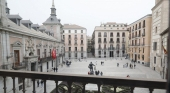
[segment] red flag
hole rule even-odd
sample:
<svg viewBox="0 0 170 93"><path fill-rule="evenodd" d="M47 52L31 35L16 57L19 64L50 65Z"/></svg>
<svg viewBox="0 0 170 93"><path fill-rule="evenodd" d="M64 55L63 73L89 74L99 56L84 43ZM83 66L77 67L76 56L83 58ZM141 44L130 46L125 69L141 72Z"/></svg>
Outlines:
<svg viewBox="0 0 170 93"><path fill-rule="evenodd" d="M56 59L56 50L54 48L52 51L52 58L55 59Z"/></svg>

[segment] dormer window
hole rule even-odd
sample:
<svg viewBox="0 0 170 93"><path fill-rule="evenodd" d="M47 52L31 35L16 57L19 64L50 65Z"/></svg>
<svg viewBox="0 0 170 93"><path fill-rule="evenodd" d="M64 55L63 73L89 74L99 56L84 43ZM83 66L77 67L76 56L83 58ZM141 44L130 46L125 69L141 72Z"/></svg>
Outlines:
<svg viewBox="0 0 170 93"><path fill-rule="evenodd" d="M53 18L51 18L51 21L53 21Z"/></svg>

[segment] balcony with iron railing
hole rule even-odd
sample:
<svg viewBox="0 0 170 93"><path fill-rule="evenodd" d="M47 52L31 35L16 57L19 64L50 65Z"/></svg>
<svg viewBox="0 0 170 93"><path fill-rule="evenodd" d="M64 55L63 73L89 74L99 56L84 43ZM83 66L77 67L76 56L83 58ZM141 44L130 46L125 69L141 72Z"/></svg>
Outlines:
<svg viewBox="0 0 170 93"><path fill-rule="evenodd" d="M72 37L67 38L70 40L71 38Z"/></svg>
<svg viewBox="0 0 170 93"><path fill-rule="evenodd" d="M98 35L98 37L101 37L101 35Z"/></svg>
<svg viewBox="0 0 170 93"><path fill-rule="evenodd" d="M110 43L114 43L114 41L110 41Z"/></svg>
<svg viewBox="0 0 170 93"><path fill-rule="evenodd" d="M79 45L76 43L74 43L74 45Z"/></svg>
<svg viewBox="0 0 170 93"><path fill-rule="evenodd" d="M120 43L120 41L116 41L116 43Z"/></svg>
<svg viewBox="0 0 170 93"><path fill-rule="evenodd" d="M125 41L122 41L122 43L125 43Z"/></svg>
<svg viewBox="0 0 170 93"><path fill-rule="evenodd" d="M77 37L74 37L75 40L77 40Z"/></svg>
<svg viewBox="0 0 170 93"><path fill-rule="evenodd" d="M104 43L107 43L107 41L104 41Z"/></svg>
<svg viewBox="0 0 170 93"><path fill-rule="evenodd" d="M102 43L102 41L98 41L98 43Z"/></svg>
<svg viewBox="0 0 170 93"><path fill-rule="evenodd" d="M145 33L142 33L142 36L145 36Z"/></svg>
<svg viewBox="0 0 170 93"><path fill-rule="evenodd" d="M80 45L84 45L82 42Z"/></svg>

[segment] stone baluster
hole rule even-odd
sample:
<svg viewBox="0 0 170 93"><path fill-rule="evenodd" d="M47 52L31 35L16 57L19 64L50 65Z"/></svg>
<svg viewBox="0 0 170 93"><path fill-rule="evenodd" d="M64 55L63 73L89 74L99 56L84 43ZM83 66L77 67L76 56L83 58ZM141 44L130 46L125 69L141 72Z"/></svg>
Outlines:
<svg viewBox="0 0 170 93"><path fill-rule="evenodd" d="M46 88L46 80L42 80L44 81L44 93L47 93Z"/></svg>
<svg viewBox="0 0 170 93"><path fill-rule="evenodd" d="M23 84L23 93L26 93L25 86L25 78L22 78Z"/></svg>
<svg viewBox="0 0 170 93"><path fill-rule="evenodd" d="M85 89L86 83L83 83L83 88L82 93L85 93Z"/></svg>
<svg viewBox="0 0 170 93"><path fill-rule="evenodd" d="M33 83L33 93L36 93L35 84L35 79L32 79Z"/></svg>
<svg viewBox="0 0 170 93"><path fill-rule="evenodd" d="M98 93L100 93L100 90L101 84L97 84L98 88Z"/></svg>
<svg viewBox="0 0 170 93"><path fill-rule="evenodd" d="M13 81L13 93L16 93L15 84L15 77L12 77Z"/></svg>
<svg viewBox="0 0 170 93"><path fill-rule="evenodd" d="M131 87L131 93L135 93L132 91L134 91L134 87Z"/></svg>
<svg viewBox="0 0 170 93"><path fill-rule="evenodd" d="M116 90L117 86L114 86L114 93L116 93Z"/></svg>
<svg viewBox="0 0 170 93"><path fill-rule="evenodd" d="M58 93L58 81L57 80L55 81L56 85L56 93Z"/></svg>
<svg viewBox="0 0 170 93"><path fill-rule="evenodd" d="M72 82L69 81L67 82L68 86L68 93L71 93L71 88Z"/></svg>
<svg viewBox="0 0 170 93"><path fill-rule="evenodd" d="M153 91L153 88L149 88L150 93L154 92Z"/></svg>
<svg viewBox="0 0 170 93"><path fill-rule="evenodd" d="M3 76L4 80L4 86L3 90L4 88L4 93L8 93L6 91L7 87L6 89L6 76Z"/></svg>

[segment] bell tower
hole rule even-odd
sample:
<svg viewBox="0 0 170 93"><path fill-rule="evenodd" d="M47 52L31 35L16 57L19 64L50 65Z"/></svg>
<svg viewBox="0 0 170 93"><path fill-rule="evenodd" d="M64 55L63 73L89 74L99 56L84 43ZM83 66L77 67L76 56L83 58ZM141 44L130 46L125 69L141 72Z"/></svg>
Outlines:
<svg viewBox="0 0 170 93"><path fill-rule="evenodd" d="M51 16L56 16L56 9L54 4L54 0L52 2L51 12Z"/></svg>

